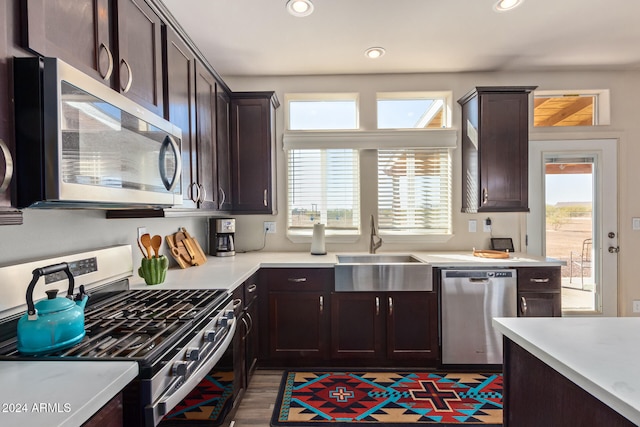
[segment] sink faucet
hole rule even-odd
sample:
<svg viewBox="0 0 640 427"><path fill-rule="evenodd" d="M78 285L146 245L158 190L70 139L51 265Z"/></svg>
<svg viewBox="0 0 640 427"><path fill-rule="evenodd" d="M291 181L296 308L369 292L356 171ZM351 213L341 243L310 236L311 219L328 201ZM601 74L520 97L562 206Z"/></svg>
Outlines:
<svg viewBox="0 0 640 427"><path fill-rule="evenodd" d="M369 254L374 254L377 249L381 247L382 243L382 239L376 234L376 230L375 226L374 217L375 216L371 215L370 220L371 233L370 238Z"/></svg>

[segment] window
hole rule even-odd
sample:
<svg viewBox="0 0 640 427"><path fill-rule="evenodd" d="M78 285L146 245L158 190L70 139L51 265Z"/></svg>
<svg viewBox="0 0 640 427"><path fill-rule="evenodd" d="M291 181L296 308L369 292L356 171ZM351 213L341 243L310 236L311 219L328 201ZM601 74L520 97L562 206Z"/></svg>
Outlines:
<svg viewBox="0 0 640 427"><path fill-rule="evenodd" d="M288 94L285 96L286 114L288 118L288 130L335 130L358 129L358 107L357 102L358 98L357 94L349 93L336 93L334 94Z"/></svg>
<svg viewBox="0 0 640 427"><path fill-rule="evenodd" d="M592 126L609 124L609 90L583 90L581 91L534 91L534 127Z"/></svg>
<svg viewBox="0 0 640 427"><path fill-rule="evenodd" d="M381 234L400 241L416 236L420 238L445 239L451 237L451 151L456 145L456 131L450 128L451 93L443 92L378 93L378 129L370 131L358 129L358 94L286 94L285 100L288 129L283 136L283 145L287 158L288 227L287 236L293 241L302 242L311 237L314 223L323 223L328 237L335 242L355 241L360 235L361 219L361 198L368 202L364 206L374 206L377 198L378 208L378 227ZM362 172L373 185L360 186L360 160L371 166L371 171Z"/></svg>
<svg viewBox="0 0 640 427"><path fill-rule="evenodd" d="M425 148L423 149L378 149L378 222L381 233L406 234L451 234L451 180L450 153L448 148Z"/></svg>
<svg viewBox="0 0 640 427"><path fill-rule="evenodd" d="M323 223L328 234L359 234L360 218L358 151L353 149L290 149L288 153L288 225L289 231L303 231L312 229L314 223Z"/></svg>
<svg viewBox="0 0 640 427"><path fill-rule="evenodd" d="M377 129L423 129L427 128L434 129L450 127L448 101L452 95L448 92L396 92L392 93L377 93Z"/></svg>

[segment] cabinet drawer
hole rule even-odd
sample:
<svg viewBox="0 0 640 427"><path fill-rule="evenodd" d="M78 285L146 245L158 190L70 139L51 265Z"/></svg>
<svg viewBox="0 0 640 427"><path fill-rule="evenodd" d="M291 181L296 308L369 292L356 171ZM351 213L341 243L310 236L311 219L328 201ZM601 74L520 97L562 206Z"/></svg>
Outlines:
<svg viewBox="0 0 640 427"><path fill-rule="evenodd" d="M275 269L261 269L262 276L261 283L267 284L269 291L331 291L333 287L334 273L332 268L311 269L289 268L279 268Z"/></svg>
<svg viewBox="0 0 640 427"><path fill-rule="evenodd" d="M518 291L560 292L561 286L561 268L559 267L549 267L539 268L535 267L527 268L518 268L517 271L518 277L517 281L518 285Z"/></svg>

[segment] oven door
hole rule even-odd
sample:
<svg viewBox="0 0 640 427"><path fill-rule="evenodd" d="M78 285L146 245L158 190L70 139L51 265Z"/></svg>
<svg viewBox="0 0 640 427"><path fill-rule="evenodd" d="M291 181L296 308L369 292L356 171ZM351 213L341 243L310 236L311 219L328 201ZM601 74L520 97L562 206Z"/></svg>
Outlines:
<svg viewBox="0 0 640 427"><path fill-rule="evenodd" d="M153 427L198 385L206 375L220 360L227 349L231 345L236 328L236 323L232 306L230 302L226 307L202 327L202 323L197 326L198 330L197 334L191 339L186 339L177 345L178 352L168 362L164 362L164 367L160 370L149 380L142 380L143 399L145 403L145 426Z"/></svg>

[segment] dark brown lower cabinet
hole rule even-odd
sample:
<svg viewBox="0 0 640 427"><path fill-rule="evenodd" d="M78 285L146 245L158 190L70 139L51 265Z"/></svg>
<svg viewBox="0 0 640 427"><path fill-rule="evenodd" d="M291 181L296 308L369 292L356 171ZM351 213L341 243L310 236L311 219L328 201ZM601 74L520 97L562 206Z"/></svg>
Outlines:
<svg viewBox="0 0 640 427"><path fill-rule="evenodd" d="M259 323L262 332L259 339L260 355L263 365L272 366L309 366L327 363L329 353L330 317L330 291L333 287L333 268L286 269L267 268L260 270L259 300L260 304Z"/></svg>
<svg viewBox="0 0 640 427"><path fill-rule="evenodd" d="M393 361L406 360L416 360L425 362L430 366L436 366L438 359L438 317L437 296L436 292L395 292L386 294L388 311L387 320L387 357Z"/></svg>
<svg viewBox="0 0 640 427"><path fill-rule="evenodd" d="M504 339L504 427L560 427L573 426L596 427L604 426L611 427L630 427L634 424L567 378L533 355L507 338Z"/></svg>
<svg viewBox="0 0 640 427"><path fill-rule="evenodd" d="M432 292L336 292L331 295L332 316L331 323L331 358L345 365L375 364L380 366L391 365L403 365L436 366L438 362L438 326L437 295Z"/></svg>
<svg viewBox="0 0 640 427"><path fill-rule="evenodd" d="M121 427L123 424L123 411L122 394L120 392L115 396L87 421L81 427Z"/></svg>
<svg viewBox="0 0 640 427"><path fill-rule="evenodd" d="M561 300L561 267L526 267L517 269L518 279L518 317L559 317L562 315Z"/></svg>

